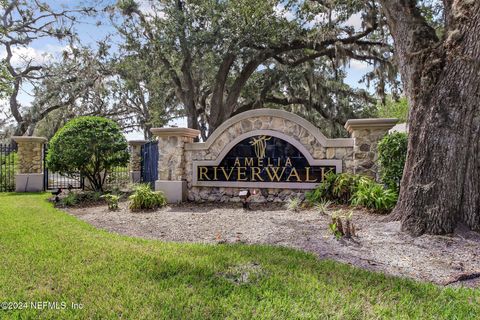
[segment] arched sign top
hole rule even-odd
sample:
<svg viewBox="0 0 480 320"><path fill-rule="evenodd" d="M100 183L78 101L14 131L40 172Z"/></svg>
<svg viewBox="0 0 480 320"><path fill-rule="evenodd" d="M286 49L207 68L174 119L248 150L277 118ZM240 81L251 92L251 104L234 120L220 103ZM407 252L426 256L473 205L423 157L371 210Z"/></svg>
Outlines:
<svg viewBox="0 0 480 320"><path fill-rule="evenodd" d="M305 119L293 113L283 110L262 108L243 112L229 119L220 125L209 137L206 142L202 143L189 144L186 150L204 150L208 149L230 128L244 121L269 118L272 119L279 119L296 125L303 129L324 147L353 147L353 139L349 138L342 138L332 139L326 138L324 134L314 125ZM281 131L279 128L275 127L274 121L271 121L272 125L268 127L262 127L262 129L277 131Z"/></svg>
<svg viewBox="0 0 480 320"><path fill-rule="evenodd" d="M273 130L254 130L238 137L232 141L225 147L216 160L210 161L193 161L193 186L242 187L311 189L322 181L328 172L341 172L342 166L341 160L315 160L305 148L299 142L284 134Z"/></svg>

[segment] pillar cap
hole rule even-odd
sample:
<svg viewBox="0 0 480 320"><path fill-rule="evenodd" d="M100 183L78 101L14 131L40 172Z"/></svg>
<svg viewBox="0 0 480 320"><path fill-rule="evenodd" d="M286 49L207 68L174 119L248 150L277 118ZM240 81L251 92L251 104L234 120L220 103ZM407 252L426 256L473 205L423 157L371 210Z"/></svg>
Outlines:
<svg viewBox="0 0 480 320"><path fill-rule="evenodd" d="M199 136L200 132L199 130L188 128L153 128L149 130L153 133L152 134L158 137L178 136L185 137L195 138Z"/></svg>
<svg viewBox="0 0 480 320"><path fill-rule="evenodd" d="M364 119L350 119L346 122L345 127L350 134L355 130L366 129L383 129L387 131L395 126L399 119L393 118L368 118Z"/></svg>
<svg viewBox="0 0 480 320"><path fill-rule="evenodd" d="M128 144L133 146L142 145L146 144L148 141L144 140L130 140L129 139Z"/></svg>
<svg viewBox="0 0 480 320"><path fill-rule="evenodd" d="M47 142L47 138L43 137L27 136L12 136L12 139L16 142L18 143L23 142L35 142L39 143L44 144Z"/></svg>

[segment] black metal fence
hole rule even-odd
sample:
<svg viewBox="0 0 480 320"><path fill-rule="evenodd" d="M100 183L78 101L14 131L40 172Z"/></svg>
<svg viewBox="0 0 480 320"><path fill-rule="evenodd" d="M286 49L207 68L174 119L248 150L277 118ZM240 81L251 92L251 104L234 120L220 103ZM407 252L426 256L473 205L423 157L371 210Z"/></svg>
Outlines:
<svg viewBox="0 0 480 320"><path fill-rule="evenodd" d="M128 186L130 182L130 170L128 166L124 166L126 167L115 167L111 170L107 176L105 184L108 187L115 187L120 188Z"/></svg>
<svg viewBox="0 0 480 320"><path fill-rule="evenodd" d="M6 192L15 191L15 173L18 165L17 150L17 146L12 144L0 144L0 192ZM85 179L79 174L67 175L49 170L46 164L46 157L48 153L48 146L44 147L44 190L51 190L60 188L65 189L83 189L85 186ZM144 167L142 161L142 180L146 182L153 182L157 180L158 147L156 142L148 144L145 150L142 147L142 154L145 152L146 162ZM110 188L115 187L121 188L128 186L131 181L130 172L130 168L127 166L123 167L115 167L108 175L106 179L105 186Z"/></svg>
<svg viewBox="0 0 480 320"><path fill-rule="evenodd" d="M17 149L16 145L6 144L0 144L0 192L9 192L15 190L15 174L18 162L17 161Z"/></svg>
<svg viewBox="0 0 480 320"><path fill-rule="evenodd" d="M141 178L142 182L149 183L154 187L154 183L158 178L158 159L159 155L158 148L158 141L152 141L143 145L141 149L141 156L142 160L141 165Z"/></svg>
<svg viewBox="0 0 480 320"><path fill-rule="evenodd" d="M57 172L53 172L47 168L46 158L48 153L48 145L45 145L44 150L44 189L47 190L60 189L58 188L65 189L84 189L84 178L80 174L66 175Z"/></svg>

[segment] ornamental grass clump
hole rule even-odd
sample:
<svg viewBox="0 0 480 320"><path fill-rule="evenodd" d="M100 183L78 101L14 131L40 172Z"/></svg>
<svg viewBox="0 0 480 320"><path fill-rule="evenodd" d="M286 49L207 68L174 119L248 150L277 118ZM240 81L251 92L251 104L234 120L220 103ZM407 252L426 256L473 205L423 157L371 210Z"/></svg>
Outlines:
<svg viewBox="0 0 480 320"><path fill-rule="evenodd" d="M386 188L381 184L377 183L372 180L367 180L360 182L355 193L353 195L351 200L351 204L355 206L362 206L371 209L375 210L378 212L383 213L387 212L391 210L395 207L398 197L397 193L394 190Z"/></svg>
<svg viewBox="0 0 480 320"><path fill-rule="evenodd" d="M321 201L316 204L315 203L315 208L319 213L323 215L327 214L328 210L333 203L332 201L328 200L321 200Z"/></svg>
<svg viewBox="0 0 480 320"><path fill-rule="evenodd" d="M297 197L293 197L293 198L288 199L286 205L287 210L295 212L297 212L299 211L302 200L301 199Z"/></svg>
<svg viewBox="0 0 480 320"><path fill-rule="evenodd" d="M117 210L119 206L118 205L120 197L120 196L112 194L106 194L101 196L101 198L102 198L107 202L108 208L111 211Z"/></svg>
<svg viewBox="0 0 480 320"><path fill-rule="evenodd" d="M165 206L167 203L166 198L163 192L157 191L152 191L148 184L141 184L134 187L134 193L129 198L130 202L129 206L130 210L134 211L145 210L151 210L159 208Z"/></svg>
<svg viewBox="0 0 480 320"><path fill-rule="evenodd" d="M322 212L326 212L322 202L331 201L337 204L344 204L356 206L362 206L368 209L374 210L380 213L384 213L389 211L395 207L397 201L398 195L395 189L387 188L382 184L377 183L371 177L355 174L346 173L336 174L330 173L325 177L324 181L317 186L314 190L306 193L306 199L308 203L317 207Z"/></svg>
<svg viewBox="0 0 480 320"><path fill-rule="evenodd" d="M320 203L320 202L329 200L339 204L349 204L353 194L355 193L358 185L361 181L371 180L371 178L357 174L345 173L336 174L332 172L329 172L321 183L313 190L306 193L306 201L312 205Z"/></svg>

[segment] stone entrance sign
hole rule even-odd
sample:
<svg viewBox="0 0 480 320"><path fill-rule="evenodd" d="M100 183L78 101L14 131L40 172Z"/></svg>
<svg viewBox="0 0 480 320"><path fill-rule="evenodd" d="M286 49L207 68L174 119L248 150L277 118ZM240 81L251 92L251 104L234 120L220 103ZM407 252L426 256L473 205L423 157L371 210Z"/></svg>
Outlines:
<svg viewBox="0 0 480 320"><path fill-rule="evenodd" d="M194 142L201 132L187 128L154 128L150 130L158 141L158 179L155 183L155 189L163 191L169 202L192 201L240 201L239 192L246 189L254 189L259 190L251 200L256 202L275 201L283 201L292 196L304 197L305 189L313 188L324 179L328 172L350 172L377 177L376 163L378 142L396 123L398 119L360 119L348 120L345 126L352 138L327 139L317 127L303 118L290 112L273 109L258 109L241 113L229 119L216 129L205 142ZM47 139L39 137L12 137L18 144L18 171L15 176L17 191L43 191L43 146ZM141 145L146 141L131 141L131 177L133 182L140 181Z"/></svg>
<svg viewBox="0 0 480 320"><path fill-rule="evenodd" d="M240 201L238 195L240 190L251 189L259 190L252 201L283 201L292 196L304 196L305 189L313 188L322 181L328 172L348 172L365 174L376 177L377 173L375 164L377 143L388 131L396 123L396 119L371 119L349 120L345 126L353 138L327 139L316 126L299 116L289 112L273 109L257 109L239 114L229 119L213 132L206 142L194 142L194 138L199 137L199 131L185 128L157 128L150 131L159 138L159 179L156 183L156 189L164 191L170 203L187 200L196 201Z"/></svg>
<svg viewBox="0 0 480 320"><path fill-rule="evenodd" d="M327 173L331 172L338 173L342 171L342 160L315 160L301 144L287 135L271 130L259 130L241 135L228 144L215 161L193 161L193 186L245 187L256 188L279 188L308 189L313 188L324 179Z"/></svg>

